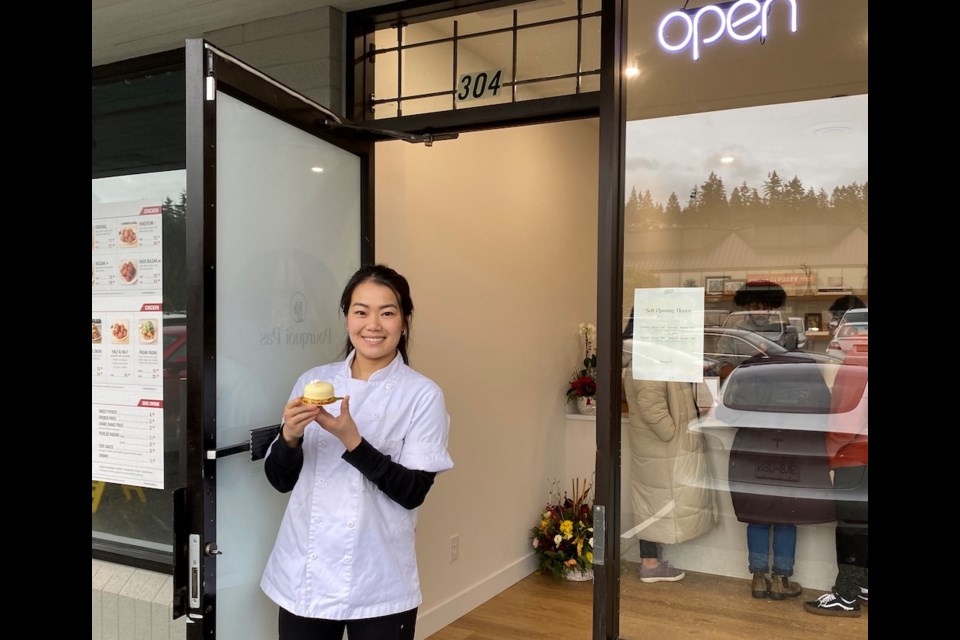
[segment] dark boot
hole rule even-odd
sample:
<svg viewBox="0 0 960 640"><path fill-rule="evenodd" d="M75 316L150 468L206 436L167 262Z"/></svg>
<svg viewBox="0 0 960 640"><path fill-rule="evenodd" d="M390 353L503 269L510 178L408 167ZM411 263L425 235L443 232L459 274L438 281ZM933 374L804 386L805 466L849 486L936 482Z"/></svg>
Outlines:
<svg viewBox="0 0 960 640"><path fill-rule="evenodd" d="M770 582L766 577L765 573L761 572L754 573L751 588L751 593L754 598L767 598L770 594Z"/></svg>
<svg viewBox="0 0 960 640"><path fill-rule="evenodd" d="M802 587L798 583L789 581L787 577L776 573L772 573L771 578L769 597L775 600L782 600L788 597L796 597L800 595L802 591Z"/></svg>

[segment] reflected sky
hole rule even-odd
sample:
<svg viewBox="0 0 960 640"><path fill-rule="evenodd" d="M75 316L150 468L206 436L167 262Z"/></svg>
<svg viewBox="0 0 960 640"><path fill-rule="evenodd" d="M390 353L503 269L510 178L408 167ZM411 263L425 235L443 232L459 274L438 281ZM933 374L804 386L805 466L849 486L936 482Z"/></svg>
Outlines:
<svg viewBox="0 0 960 640"><path fill-rule="evenodd" d="M152 173L145 173L101 178L92 180L92 204L100 203L132 201L155 199L160 203L166 197L170 197L175 203L179 203L180 194L186 190L186 170L172 170Z"/></svg>
<svg viewBox="0 0 960 640"><path fill-rule="evenodd" d="M635 187L639 195L649 188L655 202L665 205L671 192L676 192L681 206L686 206L692 187L702 185L712 170L722 179L728 199L733 188L745 182L762 193L763 180L774 170L785 183L797 175L806 189L825 190L829 196L835 186L867 182L867 95L860 95L633 121L627 123L626 136L625 199ZM733 158L724 163L723 157Z"/></svg>

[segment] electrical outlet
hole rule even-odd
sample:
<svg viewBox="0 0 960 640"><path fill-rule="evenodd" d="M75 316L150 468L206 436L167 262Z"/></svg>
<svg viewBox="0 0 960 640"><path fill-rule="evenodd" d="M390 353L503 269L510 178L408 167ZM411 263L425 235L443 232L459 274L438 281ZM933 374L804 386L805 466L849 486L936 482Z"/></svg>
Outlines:
<svg viewBox="0 0 960 640"><path fill-rule="evenodd" d="M450 561L453 562L458 560L459 556L459 534L455 534L450 537Z"/></svg>

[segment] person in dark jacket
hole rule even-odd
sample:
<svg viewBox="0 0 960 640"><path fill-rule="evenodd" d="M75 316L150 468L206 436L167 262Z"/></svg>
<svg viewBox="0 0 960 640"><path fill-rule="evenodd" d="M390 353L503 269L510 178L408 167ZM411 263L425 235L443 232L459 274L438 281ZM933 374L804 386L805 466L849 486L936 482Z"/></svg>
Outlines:
<svg viewBox="0 0 960 640"><path fill-rule="evenodd" d="M731 328L758 333L764 333L775 329L770 322L769 312L784 306L787 297L782 285L766 280L755 280L744 283L734 294L733 303L748 314L732 326ZM717 342L718 351L721 355L716 366L717 373L723 381L737 365L735 356L751 356L756 352L753 347L730 335L724 335ZM792 350L796 349L797 337L794 329L790 344L780 345ZM782 331L787 332L789 327L779 327Z"/></svg>
<svg viewBox="0 0 960 640"><path fill-rule="evenodd" d="M818 615L856 617L861 616L861 605L868 603L868 504L866 492L868 480L868 427L866 417L866 401L867 369L865 360L861 364L850 357L840 369L834 382L831 420L832 428L825 438L831 468L834 472L833 485L836 499L837 525L835 535L838 572L833 590L803 604L805 610Z"/></svg>

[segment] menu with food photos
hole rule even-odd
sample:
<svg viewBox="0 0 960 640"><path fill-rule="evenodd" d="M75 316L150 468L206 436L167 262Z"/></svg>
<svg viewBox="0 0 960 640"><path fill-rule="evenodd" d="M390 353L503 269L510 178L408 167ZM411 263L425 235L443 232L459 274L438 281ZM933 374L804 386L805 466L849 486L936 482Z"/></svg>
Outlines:
<svg viewBox="0 0 960 640"><path fill-rule="evenodd" d="M162 238L162 205L153 200L93 204L92 217L92 480L163 489L163 441Z"/></svg>

